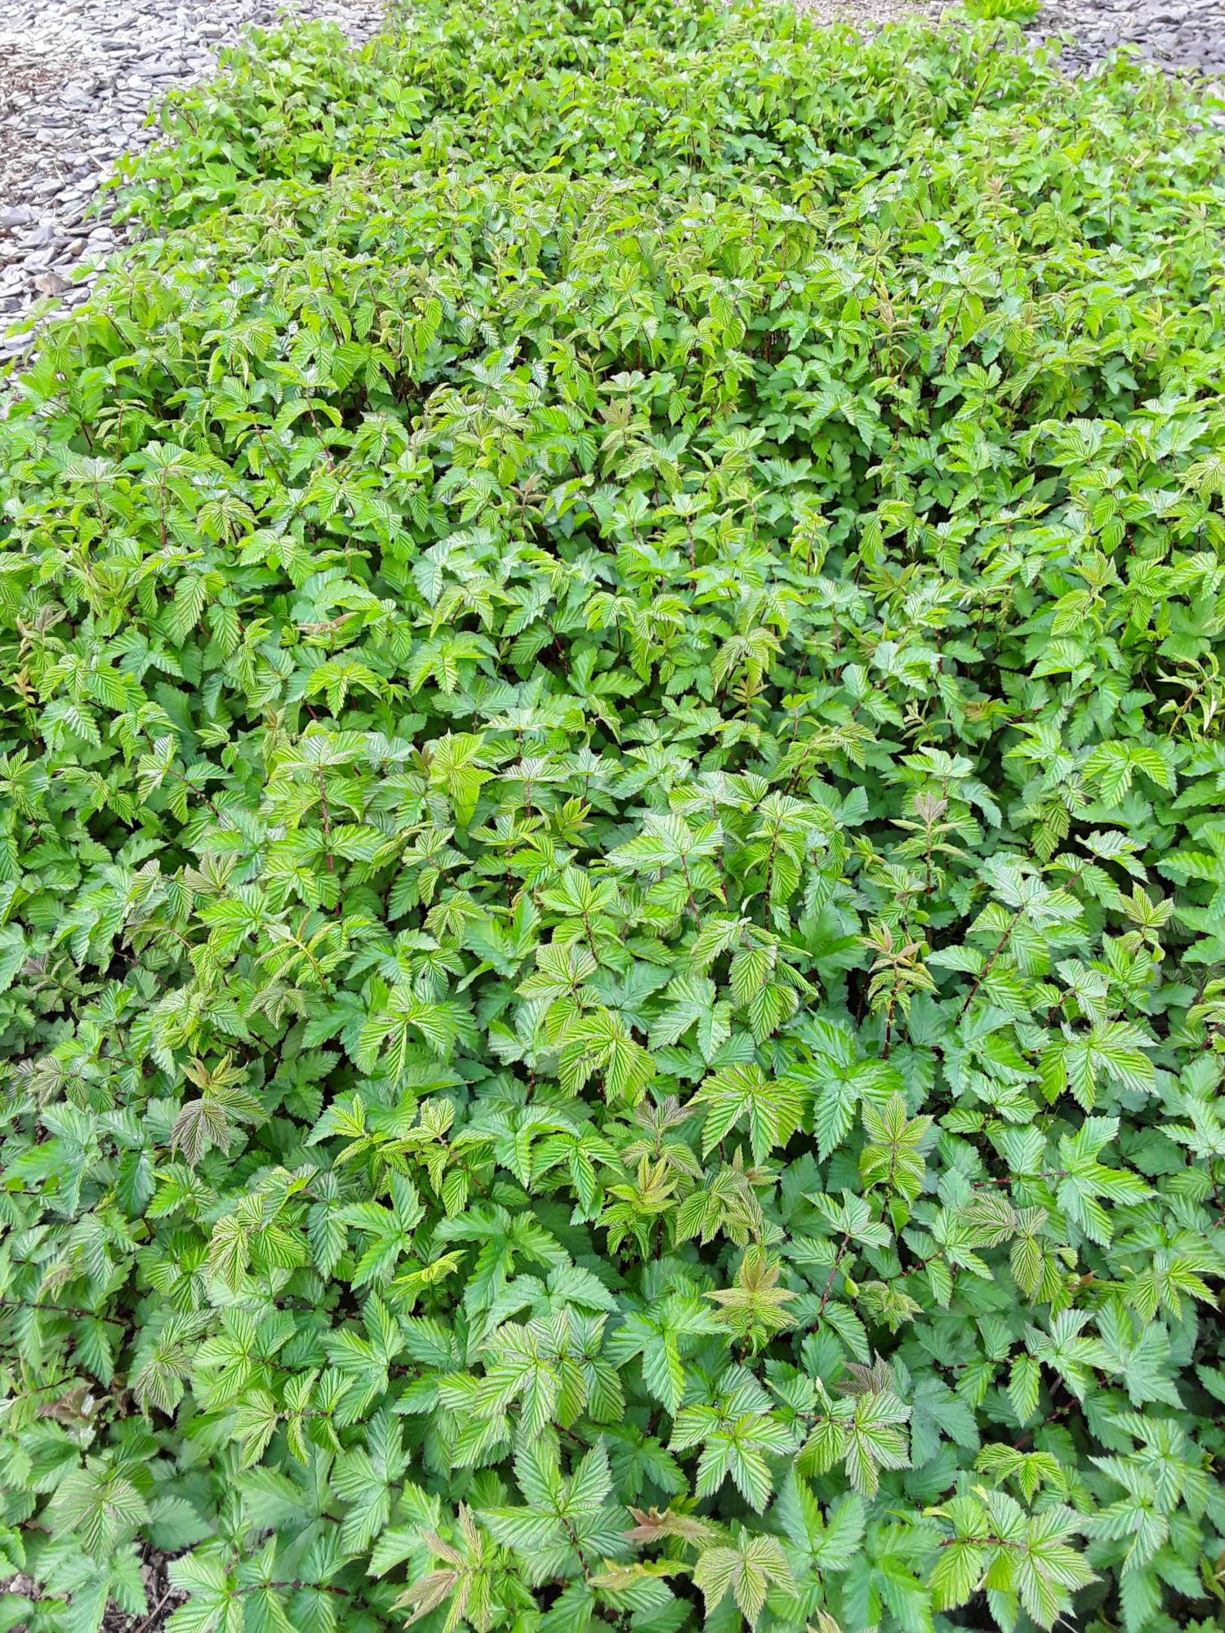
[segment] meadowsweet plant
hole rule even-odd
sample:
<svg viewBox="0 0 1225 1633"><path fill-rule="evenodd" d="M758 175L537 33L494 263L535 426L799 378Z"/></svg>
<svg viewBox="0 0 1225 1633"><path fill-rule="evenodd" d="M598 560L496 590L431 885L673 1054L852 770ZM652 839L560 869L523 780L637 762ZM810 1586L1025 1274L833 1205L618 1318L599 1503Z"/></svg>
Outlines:
<svg viewBox="0 0 1225 1633"><path fill-rule="evenodd" d="M1009 19L1017 21L1028 21L1037 16L1041 9L1041 0L965 0L965 8L968 15L976 19Z"/></svg>
<svg viewBox="0 0 1225 1633"><path fill-rule="evenodd" d="M361 53L324 31L263 38L165 112L167 141L135 165L126 205L143 236L84 308L51 328L0 424L0 1575L0 1628L63 1633L166 1624L172 1633L736 1633L942 1633L955 1628L1154 1633L1225 1626L1221 1285L1225 1264L1225 681L1224 149L1197 106L1169 81L1125 63L1073 85L1001 26L900 27L869 43L777 9L584 0L423 1ZM152 1551L169 1558L170 1603L150 1603L141 1572Z"/></svg>

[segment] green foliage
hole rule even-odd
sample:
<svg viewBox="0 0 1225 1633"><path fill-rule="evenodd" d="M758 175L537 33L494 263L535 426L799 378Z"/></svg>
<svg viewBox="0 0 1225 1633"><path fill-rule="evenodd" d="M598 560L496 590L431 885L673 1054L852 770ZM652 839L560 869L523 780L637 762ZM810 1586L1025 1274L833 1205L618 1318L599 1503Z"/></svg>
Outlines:
<svg viewBox="0 0 1225 1633"><path fill-rule="evenodd" d="M778 10L431 0L362 53L321 31L266 40L166 113L168 141L137 162L129 200L145 238L86 305L51 329L0 427L0 909L2 1506L0 1626L97 1633L108 1603L146 1619L140 1548L173 1555L171 1633L459 1633L1017 1630L1064 1625L1138 1633L1223 1625L1222 1189L1225 1178L1225 749L1222 745L1225 165L1179 88L1126 62L1078 85L973 27L897 29L866 43Z"/></svg>
<svg viewBox="0 0 1225 1633"><path fill-rule="evenodd" d="M1032 20L1041 11L1041 0L963 0L968 17L980 20L1009 20L1020 22Z"/></svg>

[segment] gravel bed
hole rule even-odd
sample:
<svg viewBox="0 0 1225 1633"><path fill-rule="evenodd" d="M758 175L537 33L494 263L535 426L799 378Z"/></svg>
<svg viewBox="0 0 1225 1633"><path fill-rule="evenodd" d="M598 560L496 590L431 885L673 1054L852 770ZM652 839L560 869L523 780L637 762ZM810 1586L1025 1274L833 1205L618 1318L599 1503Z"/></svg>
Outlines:
<svg viewBox="0 0 1225 1633"><path fill-rule="evenodd" d="M246 26L270 26L281 13L336 22L355 40L369 36L383 16L380 0L297 0L285 6L270 0L13 0L0 0L0 366L27 346L31 337L3 333L49 295L71 305L85 297L89 281L77 282L79 269L100 265L116 246L109 196L94 198L119 155L145 145L157 133L145 123L148 108L173 88L209 75L220 48L234 42Z"/></svg>
<svg viewBox="0 0 1225 1633"><path fill-rule="evenodd" d="M1065 50L1064 61L1086 69L1118 47L1135 47L1145 57L1168 69L1192 73L1213 82L1225 81L1225 3L1221 0L1048 0L1032 26L1039 33L1073 36Z"/></svg>
<svg viewBox="0 0 1225 1633"><path fill-rule="evenodd" d="M1070 71L1087 71L1117 48L1130 47L1167 70L1192 74L1209 82L1219 95L1225 95L1225 0L1047 0L1027 30L1036 39L1056 37L1065 42L1061 60ZM870 31L905 16L919 15L933 20L952 7L952 0L796 0L803 11L825 23L845 22Z"/></svg>

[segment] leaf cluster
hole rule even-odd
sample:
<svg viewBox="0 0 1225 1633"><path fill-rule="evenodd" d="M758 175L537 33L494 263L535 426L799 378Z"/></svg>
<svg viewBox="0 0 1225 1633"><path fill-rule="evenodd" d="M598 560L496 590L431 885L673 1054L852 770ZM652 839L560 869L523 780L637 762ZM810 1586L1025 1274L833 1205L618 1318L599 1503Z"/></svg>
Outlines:
<svg viewBox="0 0 1225 1633"><path fill-rule="evenodd" d="M320 29L261 38L165 111L166 140L136 162L125 198L141 240L80 309L52 326L0 423L0 1571L0 1626L97 1633L109 1607L145 1620L142 1548L173 1555L171 1633L599 1633L844 1633L1053 1628L1152 1633L1222 1626L1225 953L1225 564L1225 167L1220 143L1180 87L1124 61L1079 84L993 28L901 26L867 42L779 9L654 0L423 0L360 52Z"/></svg>

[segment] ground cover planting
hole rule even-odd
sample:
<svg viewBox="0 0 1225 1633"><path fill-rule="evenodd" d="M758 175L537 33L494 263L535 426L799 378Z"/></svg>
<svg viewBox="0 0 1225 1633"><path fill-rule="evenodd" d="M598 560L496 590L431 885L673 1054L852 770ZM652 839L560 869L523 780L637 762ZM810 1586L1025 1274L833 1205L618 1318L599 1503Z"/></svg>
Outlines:
<svg viewBox="0 0 1225 1633"><path fill-rule="evenodd" d="M1124 61L1073 84L1000 21L898 26L869 42L778 8L425 1L359 51L324 29L265 37L166 111L167 141L134 164L125 205L143 235L85 304L44 337L0 424L0 1481L1 1627L55 1633L166 1626L174 1633L625 1632L917 1633L958 1628L1217 1629L1225 1612L1223 1253L1225 948L1223 146L1185 89ZM151 1603L141 1565L157 1557L170 1591Z"/></svg>

